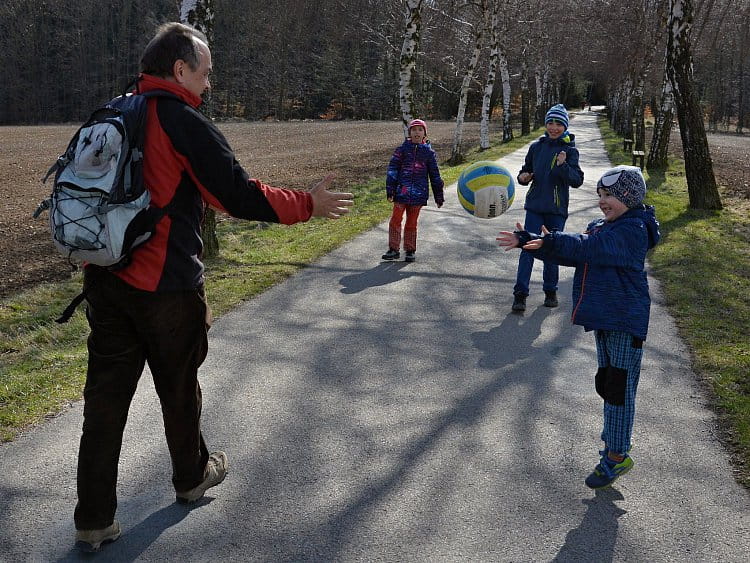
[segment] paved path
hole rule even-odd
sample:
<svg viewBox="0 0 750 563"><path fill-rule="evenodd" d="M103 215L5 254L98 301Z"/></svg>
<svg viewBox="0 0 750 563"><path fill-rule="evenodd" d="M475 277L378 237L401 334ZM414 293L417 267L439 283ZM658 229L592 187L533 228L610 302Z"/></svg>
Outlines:
<svg viewBox="0 0 750 563"><path fill-rule="evenodd" d="M690 365L689 356L665 310L657 283L652 283L654 298L650 334L645 349L635 432L635 468L612 489L594 494L582 482L597 460L601 404L592 387L596 361L593 337L569 323L572 270L562 269L560 308L543 308L539 267L525 316L509 314L518 253L498 250L495 235L522 218L523 189L504 218L477 221L460 210L452 186L444 209L426 208L420 220L418 262L379 263L387 242L386 224L366 233L290 279L220 319L211 331L211 350L203 371L205 433L210 446L228 451L232 473L192 511L175 504L158 403L145 375L131 410L121 462L118 515L124 535L102 553L101 561L634 561L746 561L750 545L750 495L733 481L728 457L716 439L716 423ZM79 405L0 450L0 561L76 561L72 547L76 452L83 405ZM568 230L580 230L597 213L594 180L609 166L592 115L584 112L573 120L587 183L573 194ZM517 172L526 149L500 161Z"/></svg>

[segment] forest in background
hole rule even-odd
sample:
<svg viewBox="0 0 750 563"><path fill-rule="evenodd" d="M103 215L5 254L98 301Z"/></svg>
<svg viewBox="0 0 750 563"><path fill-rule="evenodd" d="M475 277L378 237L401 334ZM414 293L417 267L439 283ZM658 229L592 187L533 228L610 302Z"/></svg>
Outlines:
<svg viewBox="0 0 750 563"><path fill-rule="evenodd" d="M399 62L404 34L406 0L214 0L213 66L211 112L218 119L390 119L399 118ZM8 62L0 90L0 121L1 125L76 122L86 118L94 106L122 91L137 72L140 53L160 23L180 19L176 0L5 0L0 6L0 47ZM642 76L644 101L654 107L662 89L665 43L663 3L655 0L562 0L552 3L535 0L498 0L498 44L505 58L514 118L520 110L522 90L545 99L538 102L562 101L572 108L587 102L603 103L624 85L633 89ZM709 128L740 130L750 125L750 0L695 0L692 41L695 85ZM455 119L461 85L475 45L477 30L483 27L482 1L424 0L413 79L413 114L435 119ZM491 45L484 41L465 108L467 118L479 118ZM502 81L496 81L492 96L492 108L502 107Z"/></svg>

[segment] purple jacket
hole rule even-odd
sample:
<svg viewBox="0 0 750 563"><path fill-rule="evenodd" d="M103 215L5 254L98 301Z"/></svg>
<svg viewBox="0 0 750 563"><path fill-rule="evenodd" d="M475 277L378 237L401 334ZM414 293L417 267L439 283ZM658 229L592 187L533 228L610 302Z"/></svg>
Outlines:
<svg viewBox="0 0 750 563"><path fill-rule="evenodd" d="M440 204L444 202L443 188L444 184L439 171L436 154L428 142L417 145L407 139L395 150L387 168L386 187L387 195L396 202L411 205L426 205L429 197L428 177L433 191L433 195L436 203Z"/></svg>

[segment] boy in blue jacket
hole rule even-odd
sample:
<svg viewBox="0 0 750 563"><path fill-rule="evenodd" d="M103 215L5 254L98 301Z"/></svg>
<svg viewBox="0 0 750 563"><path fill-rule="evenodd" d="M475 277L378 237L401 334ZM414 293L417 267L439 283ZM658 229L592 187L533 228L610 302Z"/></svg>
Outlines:
<svg viewBox="0 0 750 563"><path fill-rule="evenodd" d="M405 262L413 262L415 258L418 219L421 208L427 204L429 193L428 179L431 185L436 205L439 209L444 204L443 183L439 171L436 154L426 137L427 127L423 120L415 119L409 123L407 131L408 138L394 151L387 169L386 186L387 198L394 204L389 226L389 249L381 258L385 260L395 260L399 258L402 236L402 223L405 212L406 220L403 230L403 245L406 253Z"/></svg>
<svg viewBox="0 0 750 563"><path fill-rule="evenodd" d="M579 154L575 146L575 135L568 131L569 117L566 108L560 103L550 108L545 117L546 133L530 146L523 165L517 177L519 184L524 185L531 184L526 196L524 208L526 212L524 229L531 232L539 232L543 224L551 231L563 231L568 214L569 187L577 188L582 185L584 176L579 164ZM512 310L518 312L525 311L534 259L528 252L522 250L519 260ZM545 293L544 305L548 307L558 307L557 291L558 287L559 270L556 264L545 261L543 269L543 289Z"/></svg>
<svg viewBox="0 0 750 563"><path fill-rule="evenodd" d="M649 322L650 300L645 264L646 254L660 239L659 225L652 206L643 206L646 187L640 168L620 165L606 172L597 183L599 206L605 218L591 222L583 234L550 232L545 226L541 227L541 236L523 230L519 223L515 232L502 231L496 240L507 250L518 246L537 259L550 260L565 266L575 266L572 322L595 332L598 366L595 381L596 392L604 399L604 421L601 436L605 446L598 464L584 483L594 489L607 487L635 464L629 455L635 410L635 398L640 372L643 342L646 337Z"/></svg>

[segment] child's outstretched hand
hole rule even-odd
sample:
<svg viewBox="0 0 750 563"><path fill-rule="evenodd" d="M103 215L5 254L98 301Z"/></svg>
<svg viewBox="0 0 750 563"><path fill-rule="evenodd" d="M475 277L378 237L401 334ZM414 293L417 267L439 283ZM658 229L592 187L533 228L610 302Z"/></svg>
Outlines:
<svg viewBox="0 0 750 563"><path fill-rule="evenodd" d="M331 219L338 219L340 216L348 213L349 209L353 204L353 193L327 191L332 182L334 175L330 173L310 190L313 203L312 217L323 217Z"/></svg>
<svg viewBox="0 0 750 563"><path fill-rule="evenodd" d="M516 225L516 232L501 231L496 239L498 242L499 246L504 247L505 251L518 247L520 243L519 237L516 233L524 230L522 224L518 223ZM525 250L536 250L542 247L544 241L543 238L537 238L530 241L522 247ZM549 234L548 229L544 226L542 226L542 236Z"/></svg>

